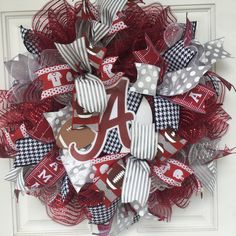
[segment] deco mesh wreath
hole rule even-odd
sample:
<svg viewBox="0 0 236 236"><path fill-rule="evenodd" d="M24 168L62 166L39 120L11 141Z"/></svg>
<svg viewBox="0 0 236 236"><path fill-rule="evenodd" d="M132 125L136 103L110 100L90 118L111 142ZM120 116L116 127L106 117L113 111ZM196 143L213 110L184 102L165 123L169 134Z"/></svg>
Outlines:
<svg viewBox="0 0 236 236"><path fill-rule="evenodd" d="M14 182L16 197L21 191L37 197L45 204L48 215L57 222L66 225L75 225L87 219L93 227L93 233L104 235L116 235L139 220L141 216L149 219L170 220L173 206L186 207L193 193L201 193L203 188L213 193L216 180L216 171L215 160L230 153L230 149L219 150L218 143L227 130L230 117L222 107L226 87L230 90L233 86L221 77L210 70L213 64L231 55L223 49L223 40L219 39L202 44L195 40L195 33L197 22L191 22L186 16L186 24L178 24L169 7L164 7L160 4L144 5L141 0L100 0L96 6L87 0L77 2L73 7L64 0L52 0L33 17L32 29L20 28L24 44L29 53L20 55L4 64L15 81L9 90L1 90L0 111L1 145L1 156L13 158L13 167L5 179Z"/></svg>

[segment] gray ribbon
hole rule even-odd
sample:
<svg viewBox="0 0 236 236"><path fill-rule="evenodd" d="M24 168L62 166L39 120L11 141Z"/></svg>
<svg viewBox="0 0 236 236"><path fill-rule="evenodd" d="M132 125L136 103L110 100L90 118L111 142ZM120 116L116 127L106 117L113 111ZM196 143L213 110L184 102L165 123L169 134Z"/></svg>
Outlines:
<svg viewBox="0 0 236 236"><path fill-rule="evenodd" d="M211 67L210 65L202 66L196 66L196 65L192 67L188 67L174 72L170 72L165 75L163 81L161 85L157 87L157 94L159 94L165 96L172 96L179 95L185 93L189 91L198 85L201 78L210 68Z"/></svg>
<svg viewBox="0 0 236 236"><path fill-rule="evenodd" d="M200 181L203 186L204 187L210 192L213 194L214 192L216 181L216 163L217 162L212 159L214 158L219 140L214 140L212 141L208 139L204 139L199 143L195 144L191 146L188 156L189 158L189 163L190 167L194 170L194 173Z"/></svg>
<svg viewBox="0 0 236 236"><path fill-rule="evenodd" d="M15 183L15 189L18 190L22 191L23 192L27 192L28 190L29 189L25 186L24 175L23 176L24 168L22 167L16 167L18 168L14 168L5 176L5 180Z"/></svg>
<svg viewBox="0 0 236 236"><path fill-rule="evenodd" d="M88 177L92 172L92 163L89 159L89 161L79 161L72 157L67 150L64 149L63 151L63 155L61 157L62 162L73 186L75 188L76 192L80 192L81 188L83 187L85 183L92 182L92 179Z"/></svg>
<svg viewBox="0 0 236 236"><path fill-rule="evenodd" d="M97 69L98 67L93 62L89 60L89 56L88 53L92 51L86 47L85 37L81 37L85 33L90 43L89 47L92 47L97 44L108 34L114 20L118 12L122 10L127 2L127 0L101 0L97 3L100 8L100 22L95 20L91 22L81 20L77 25L77 39L70 44L55 44L58 50L67 63L68 63L73 70L78 72L79 68L86 72L85 75L78 76L75 80L75 85L78 104L86 110L92 113L96 112L100 113L104 111L107 103L106 97L106 93L105 88L102 82L96 76L91 74L92 70L91 65ZM86 5L84 1L84 8L86 8Z"/></svg>
<svg viewBox="0 0 236 236"><path fill-rule="evenodd" d="M117 13L121 11L123 9L127 2L127 0L98 0L97 5L98 9L99 7L99 12L96 18L97 19L90 22L82 20L77 23L77 36L81 38L83 34L86 33L87 37L92 45L103 44L101 41L109 32L112 27L112 24L116 17L117 17ZM85 4L84 8L86 9L87 6ZM111 37L110 36L111 39L107 40L109 41L113 38Z"/></svg>
<svg viewBox="0 0 236 236"><path fill-rule="evenodd" d="M142 63L135 63L135 64L137 71L137 80L130 89L133 92L137 92L141 94L147 95L156 96L156 94L157 82L159 78L160 68L153 65L146 64Z"/></svg>
<svg viewBox="0 0 236 236"><path fill-rule="evenodd" d="M127 161L126 170L123 183L122 189L122 193L121 197L122 203L129 203L134 201L138 201L143 207L145 205L148 199L150 191L151 184L151 180L149 176L150 174L150 168L146 160L150 161L154 159L157 151L157 138L155 132L155 128L154 124L148 125L143 125L136 122L132 120L131 131L131 150L130 152L132 156L129 157Z"/></svg>
<svg viewBox="0 0 236 236"><path fill-rule="evenodd" d="M92 112L90 113L97 112L103 112L107 104L105 87L98 77L91 74L92 70L90 63L86 46L85 37L76 39L73 43L64 45L62 44L55 44L60 53L69 65L73 70L78 71L79 67L87 72L83 75L78 76L75 80L75 85L77 100L80 106L84 108L87 111Z"/></svg>
<svg viewBox="0 0 236 236"><path fill-rule="evenodd" d="M206 44L202 45L196 41L193 42L191 47L196 49L197 53L194 59L190 63L188 67L180 70L168 73L164 76L163 81L161 85L157 87L157 94L165 96L172 96L179 95L185 93L189 91L198 85L202 76L211 68L213 64L217 62L218 60L230 57L230 54L224 50L223 45L224 42L223 39L217 39L206 43Z"/></svg>

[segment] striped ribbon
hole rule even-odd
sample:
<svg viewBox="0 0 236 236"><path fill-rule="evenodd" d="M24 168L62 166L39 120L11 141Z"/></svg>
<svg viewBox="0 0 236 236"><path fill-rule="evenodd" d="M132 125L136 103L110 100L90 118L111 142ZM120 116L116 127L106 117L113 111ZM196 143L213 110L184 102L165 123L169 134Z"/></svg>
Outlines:
<svg viewBox="0 0 236 236"><path fill-rule="evenodd" d="M73 70L78 72L80 67L84 70L91 72L92 70L89 61L86 45L85 37L82 37L75 40L75 41L69 44L55 44L55 45L60 53L69 65Z"/></svg>
<svg viewBox="0 0 236 236"><path fill-rule="evenodd" d="M122 193L121 197L122 203L128 203L132 202L136 200L137 201L143 206L145 205L148 199L151 185L151 179L149 178L150 168L147 162L145 161L139 160L133 157L130 157L127 162L126 170L122 188Z"/></svg>
<svg viewBox="0 0 236 236"><path fill-rule="evenodd" d="M113 22L116 18L118 12L122 10L127 2L127 0L122 0L118 1L114 0L100 0L97 5L100 6L100 11L101 17L100 22L96 21L92 21L91 25L88 25L85 21L81 21L81 23L78 23L77 29L77 33L78 37L75 41L69 44L55 44L55 45L62 56L72 69L77 72L86 71L85 75L81 75L75 80L75 84L77 96L78 104L86 110L90 112L103 112L107 104L105 87L96 76L92 75L92 69L91 65L98 69L99 69L102 60L105 53L102 48L90 48L90 46L94 46L96 44L106 36L109 32ZM86 45L86 38L81 36L85 33L85 34L88 39L90 39L89 45ZM95 56L93 52L93 49L99 52ZM89 33L90 30L91 36Z"/></svg>
<svg viewBox="0 0 236 236"><path fill-rule="evenodd" d="M144 125L134 121L132 121L131 124L131 149L130 153L135 157L142 160L148 160L150 161L154 159L157 152L157 142L155 130L155 124L148 125Z"/></svg>
<svg viewBox="0 0 236 236"><path fill-rule="evenodd" d="M59 51L63 57L73 70L78 71L80 67L87 72L85 75L78 76L75 80L75 84L77 100L78 104L86 110L92 113L95 112L103 112L105 108L107 103L106 98L106 93L105 88L103 84L99 79L99 78L91 74L92 69L91 69L88 52L86 46L86 42L84 36L74 41L73 43L65 45L61 44L56 44Z"/></svg>
<svg viewBox="0 0 236 236"><path fill-rule="evenodd" d="M151 184L151 180L149 176L150 174L150 168L146 160L150 161L154 159L156 155L157 151L157 136L155 132L155 128L154 124L147 125L139 124L138 122L132 121L131 126L131 152L130 150L132 156L128 158L127 163L126 170L123 183L121 199L123 203L127 203L132 202L136 200L143 206L145 205L148 199L150 191Z"/></svg>
<svg viewBox="0 0 236 236"><path fill-rule="evenodd" d="M19 168L14 168L5 176L5 180L12 182L16 183L15 184L15 189L18 190L22 191L23 192L27 192L28 190L28 189L25 185L25 183L23 173L23 167L17 167Z"/></svg>
<svg viewBox="0 0 236 236"><path fill-rule="evenodd" d="M98 43L105 35L107 35L110 29L110 27L109 26L96 21L92 21L92 26L91 33L93 42L92 42L94 45Z"/></svg>
<svg viewBox="0 0 236 236"><path fill-rule="evenodd" d="M105 109L107 104L106 93L104 86L100 80L95 76L91 74L86 74L84 78L82 76L78 77L75 81L76 94L78 103L82 107L87 111L91 113L98 112L103 112Z"/></svg>
<svg viewBox="0 0 236 236"><path fill-rule="evenodd" d="M120 1L114 0L99 0L97 4L101 6L101 23L102 23L110 27L118 12L122 10L125 6L127 2L127 0L118 0Z"/></svg>
<svg viewBox="0 0 236 236"><path fill-rule="evenodd" d="M127 28L123 21L119 19L118 14L124 7L126 5L127 1L128 0L99 0L97 4L99 11L97 15L95 20L93 20L90 22L86 20L80 20L77 24L77 37L81 37L85 34L90 40L90 42L93 46L98 44L105 36L110 36L115 33L123 29ZM122 27L118 28L116 23L121 23ZM89 6L85 4L84 8L85 10L89 8ZM104 41L102 44L104 45Z"/></svg>
<svg viewBox="0 0 236 236"><path fill-rule="evenodd" d="M213 151L217 149L218 141L219 140L214 140L212 141L207 139L203 139L200 143L193 145L189 151L189 164L192 169L193 169L195 174L200 181L203 186L204 187L211 193L213 194L215 189L217 175L216 162L214 159L215 151Z"/></svg>

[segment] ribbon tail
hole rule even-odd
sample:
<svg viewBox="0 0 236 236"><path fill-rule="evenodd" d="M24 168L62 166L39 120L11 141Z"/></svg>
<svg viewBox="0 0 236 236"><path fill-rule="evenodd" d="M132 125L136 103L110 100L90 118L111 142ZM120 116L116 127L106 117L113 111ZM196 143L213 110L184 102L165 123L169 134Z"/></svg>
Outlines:
<svg viewBox="0 0 236 236"><path fill-rule="evenodd" d="M103 0L101 3L101 22L106 25L111 26L114 19L119 11L121 11L125 6L127 2L127 0L118 0L120 1L112 0Z"/></svg>
<svg viewBox="0 0 236 236"><path fill-rule="evenodd" d="M70 44L60 44L56 43L55 45L60 53L64 59L70 66L74 71L79 71L79 67L80 65L82 69L89 71L91 71L91 67L89 61L86 45L86 42L84 37L80 37L82 38L79 38Z"/></svg>
<svg viewBox="0 0 236 236"><path fill-rule="evenodd" d="M15 184L15 189L23 192L27 192L28 190L28 189L25 185L25 183L23 173L23 167L17 167L19 168L14 168L5 176L5 180L12 182L16 183Z"/></svg>
<svg viewBox="0 0 236 236"><path fill-rule="evenodd" d="M137 201L143 206L146 204L149 196L151 184L151 180L149 176L150 169L147 163L143 161L136 160L133 158L129 158L127 162L127 165L124 179L122 189L122 193L121 197L122 203L128 203L132 202L136 200ZM144 164L145 168L142 168Z"/></svg>

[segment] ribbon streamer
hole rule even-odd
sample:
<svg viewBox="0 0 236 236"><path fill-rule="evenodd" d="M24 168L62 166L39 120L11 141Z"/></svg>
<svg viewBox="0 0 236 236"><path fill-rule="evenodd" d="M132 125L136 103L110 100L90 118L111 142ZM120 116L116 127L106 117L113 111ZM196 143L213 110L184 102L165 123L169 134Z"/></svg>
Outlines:
<svg viewBox="0 0 236 236"><path fill-rule="evenodd" d="M149 178L150 168L147 162L143 161L135 160L137 159L130 157L132 158L128 158L125 175L122 190L122 203L128 203L132 202L136 200L143 206L145 205L148 199L151 185L151 179Z"/></svg>
<svg viewBox="0 0 236 236"><path fill-rule="evenodd" d="M155 126L154 124L150 125L144 125L134 121L132 121L131 124L131 148L130 153L135 157L136 157L141 160L145 160L152 161L155 157L157 150L157 140L155 130Z"/></svg>
<svg viewBox="0 0 236 236"><path fill-rule="evenodd" d="M200 181L203 186L204 187L211 193L213 194L215 189L217 175L216 177L216 162L217 161L213 160L217 152L216 146L218 145L219 140L214 140L212 141L207 139L203 139L201 142L196 144L192 146L188 154L189 158L189 163L195 174Z"/></svg>
<svg viewBox="0 0 236 236"><path fill-rule="evenodd" d="M161 85L157 87L157 93L164 96L173 96L185 93L197 86L202 76L209 70L211 66L209 65L205 65L207 66L198 66L188 67L174 72L170 72L165 75L163 81Z"/></svg>
<svg viewBox="0 0 236 236"><path fill-rule="evenodd" d="M24 171L24 168L22 167L16 167L18 168L14 168L5 176L5 180L10 181L15 183L15 189L18 190L22 191L23 192L27 192L28 190L29 189L25 186L24 173L23 175Z"/></svg>
<svg viewBox="0 0 236 236"><path fill-rule="evenodd" d="M157 139L155 131L155 127L154 124L148 125L143 125L136 122L132 120L131 129L131 155L136 155L128 158L122 189L122 193L121 197L122 203L127 203L132 202L136 200L143 206L145 205L148 199L151 185L151 180L149 177L150 172L150 168L146 160L150 161L154 159L157 151Z"/></svg>
<svg viewBox="0 0 236 236"><path fill-rule="evenodd" d="M70 179L72 184L74 187L77 193L80 192L81 188L83 187L85 183L91 182L94 180L88 177L91 176L93 177L95 175L89 175L92 174L92 163L89 159L89 161L79 161L70 156L69 152L68 151L64 149L63 151L63 155L61 157L62 162Z"/></svg>

